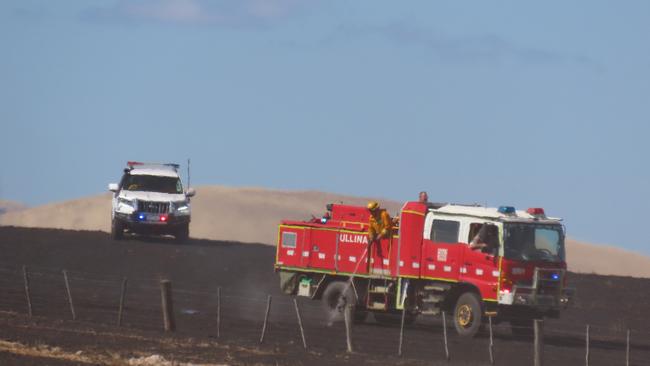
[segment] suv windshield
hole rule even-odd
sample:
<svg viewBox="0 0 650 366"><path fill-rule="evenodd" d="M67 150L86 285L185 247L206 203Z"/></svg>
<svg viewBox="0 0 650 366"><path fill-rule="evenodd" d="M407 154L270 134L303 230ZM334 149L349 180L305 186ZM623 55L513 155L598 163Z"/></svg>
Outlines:
<svg viewBox="0 0 650 366"><path fill-rule="evenodd" d="M509 223L504 225L504 243L505 257L511 259L529 261L540 261L559 262L564 261L565 257L563 228L559 225L528 224L520 223Z"/></svg>
<svg viewBox="0 0 650 366"><path fill-rule="evenodd" d="M182 194L183 192L181 182L178 177L157 176L147 175L134 175L128 174L124 176L122 183L122 189L129 191L142 191L175 194Z"/></svg>

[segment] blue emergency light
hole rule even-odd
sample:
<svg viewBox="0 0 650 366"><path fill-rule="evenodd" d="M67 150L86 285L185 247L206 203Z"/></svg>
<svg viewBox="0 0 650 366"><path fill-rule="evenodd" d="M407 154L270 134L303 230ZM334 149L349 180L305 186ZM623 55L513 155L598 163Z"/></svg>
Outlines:
<svg viewBox="0 0 650 366"><path fill-rule="evenodd" d="M501 206L498 208L498 212L504 214L514 214L516 210L515 211L515 207L509 206Z"/></svg>
<svg viewBox="0 0 650 366"><path fill-rule="evenodd" d="M146 216L145 215L141 213L140 215L139 213L138 219L141 220L145 220Z"/></svg>
<svg viewBox="0 0 650 366"><path fill-rule="evenodd" d="M553 273L551 276L552 279L554 280L558 280L560 279L560 275L556 273Z"/></svg>

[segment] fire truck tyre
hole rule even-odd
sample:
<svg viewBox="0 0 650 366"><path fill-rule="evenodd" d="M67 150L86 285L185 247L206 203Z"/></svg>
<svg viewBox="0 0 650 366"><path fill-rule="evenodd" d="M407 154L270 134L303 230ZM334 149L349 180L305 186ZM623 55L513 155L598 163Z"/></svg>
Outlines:
<svg viewBox="0 0 650 366"><path fill-rule="evenodd" d="M121 222L117 220L113 219L112 221L111 228L111 239L114 240L120 240L123 238L124 228L124 224Z"/></svg>
<svg viewBox="0 0 650 366"><path fill-rule="evenodd" d="M189 224L185 224L177 228L175 235L175 239L177 243L184 243L189 237Z"/></svg>
<svg viewBox="0 0 650 366"><path fill-rule="evenodd" d="M482 310L479 297L475 292L466 292L458 298L454 311L454 325L458 334L463 337L474 337L479 330L482 324Z"/></svg>
<svg viewBox="0 0 650 366"><path fill-rule="evenodd" d="M534 319L530 318L514 318L510 320L511 331L514 336L518 338L529 339L533 337L534 333Z"/></svg>
<svg viewBox="0 0 650 366"><path fill-rule="evenodd" d="M356 302L354 292L351 285L346 282L338 281L334 281L329 283L322 296L323 305L328 315L328 323L344 320L344 311L346 306L350 305L354 306Z"/></svg>

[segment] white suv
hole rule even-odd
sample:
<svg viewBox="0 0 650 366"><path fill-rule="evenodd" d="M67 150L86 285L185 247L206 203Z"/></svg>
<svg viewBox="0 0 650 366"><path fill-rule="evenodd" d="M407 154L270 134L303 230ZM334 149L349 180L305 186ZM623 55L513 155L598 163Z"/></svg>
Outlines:
<svg viewBox="0 0 650 366"><path fill-rule="evenodd" d="M115 240L121 240L125 231L146 235L173 235L178 242L184 242L189 236L189 226L191 215L190 198L196 194L192 188L184 191L178 171L179 164L167 164L128 162L120 183L112 183L107 187L113 192L112 205L112 215L111 237Z"/></svg>

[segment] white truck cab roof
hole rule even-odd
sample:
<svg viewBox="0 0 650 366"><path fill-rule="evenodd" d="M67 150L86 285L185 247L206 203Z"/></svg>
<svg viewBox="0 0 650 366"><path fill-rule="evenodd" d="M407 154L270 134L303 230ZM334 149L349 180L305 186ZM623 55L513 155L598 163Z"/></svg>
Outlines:
<svg viewBox="0 0 650 366"><path fill-rule="evenodd" d="M428 210L435 214L447 215L454 216L452 215L475 217L488 219L496 221L509 222L515 221L520 222L558 223L563 220L561 218L547 217L541 208L528 209L527 211L519 210L515 210L514 207L506 206L502 206L498 208L477 206L471 206L448 204L438 208Z"/></svg>

